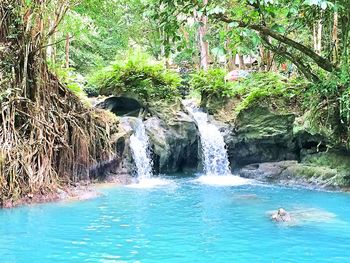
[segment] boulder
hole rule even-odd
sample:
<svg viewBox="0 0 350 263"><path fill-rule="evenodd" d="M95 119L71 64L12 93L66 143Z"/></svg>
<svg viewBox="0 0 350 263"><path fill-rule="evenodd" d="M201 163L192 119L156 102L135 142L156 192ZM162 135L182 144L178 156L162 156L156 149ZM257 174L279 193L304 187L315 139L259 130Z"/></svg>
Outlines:
<svg viewBox="0 0 350 263"><path fill-rule="evenodd" d="M293 125L295 117L293 114L287 114L275 113L264 107L256 106L257 107L247 109L240 112L237 117L234 124L234 130L226 135L225 139L228 146L228 152L231 164L234 166L243 166L248 164L274 161L293 160L298 159L293 136Z"/></svg>
<svg viewBox="0 0 350 263"><path fill-rule="evenodd" d="M158 173L169 173L182 172L188 170L195 170L198 165L198 148L199 138L197 129L195 123L188 115L181 111L179 111L172 116L171 120L167 121L163 120L158 117L152 117L145 121L146 130L149 137L153 152L153 159L155 171Z"/></svg>
<svg viewBox="0 0 350 263"><path fill-rule="evenodd" d="M286 185L296 185L310 187L319 189L338 190L349 190L350 182L350 157L348 154L340 152L320 152L320 153L309 155L302 160L302 162L292 161L271 162L251 164L243 167L237 170L236 173L243 177L258 180L264 182L281 184Z"/></svg>
<svg viewBox="0 0 350 263"><path fill-rule="evenodd" d="M273 183L278 182L276 183L280 182L281 178L281 174L289 167L291 167L296 165L299 163L296 161L282 161L280 162L272 162L260 163L250 164L241 168L236 171L236 173L245 178L254 179L259 181Z"/></svg>
<svg viewBox="0 0 350 263"><path fill-rule="evenodd" d="M350 156L349 152L340 150L330 150L326 152L319 152L302 156L301 162L296 166L292 166L285 170L282 176L286 177L288 176L292 178L298 178L298 180L304 180L306 183L320 187L330 189L337 189L348 190L350 185Z"/></svg>
<svg viewBox="0 0 350 263"><path fill-rule="evenodd" d="M115 157L107 162L101 163L92 169L95 175L103 173L105 175L100 177L114 176L121 177L127 174L134 175L136 169L131 150L129 146L130 142L130 137L133 132L137 118L143 118L146 130L152 150L152 157L155 173L170 173L183 172L187 170L196 170L198 165L198 148L199 138L196 125L192 119L185 113L181 109L180 101L176 100L172 101L155 101L144 107L136 98L126 97L110 97L98 105L99 108L112 111L117 116L123 115L125 117L119 118L115 121L119 123L117 131L111 133L111 139L113 142ZM138 112L135 116L132 114Z"/></svg>
<svg viewBox="0 0 350 263"><path fill-rule="evenodd" d="M134 174L135 166L132 157L131 151L129 147L131 132L129 131L125 131L120 126L118 132L112 133L111 136L112 145L113 157L108 160L103 161L98 163L90 169L90 174L91 178L102 181L114 182L118 182L122 184L128 184L132 182L132 175Z"/></svg>
<svg viewBox="0 0 350 263"><path fill-rule="evenodd" d="M307 112L301 116L297 117L294 123L293 133L295 140L296 146L300 152L300 159L308 155L326 151L328 150L328 147L333 147L335 143L330 139L332 138L331 134L327 134L327 130L323 129L316 129L310 122L311 116L311 112Z"/></svg>

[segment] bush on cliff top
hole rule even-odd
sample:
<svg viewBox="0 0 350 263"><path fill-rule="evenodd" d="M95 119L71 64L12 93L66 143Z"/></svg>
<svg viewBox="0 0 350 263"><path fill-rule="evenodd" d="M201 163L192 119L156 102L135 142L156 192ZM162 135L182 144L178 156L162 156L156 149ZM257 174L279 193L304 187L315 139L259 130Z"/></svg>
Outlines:
<svg viewBox="0 0 350 263"><path fill-rule="evenodd" d="M122 95L126 94L136 96L140 99L146 101L146 102L159 99L164 100L172 100L180 96L177 88L180 84L181 80L177 73L167 70L161 63L153 61L146 55L138 53L134 53L127 56L127 59L119 60L116 61L109 66L96 73L90 80L89 85L98 87L101 95Z"/></svg>
<svg viewBox="0 0 350 263"><path fill-rule="evenodd" d="M303 92L306 86L304 81L295 78L286 80L286 78L277 73L269 72L260 72L256 73L253 73L247 78L234 83L232 95L241 98L241 102L236 109L236 113L256 103L262 104L268 106L281 110L285 108L290 110L292 108L296 106L297 108L301 107L300 103L301 101L299 97Z"/></svg>
<svg viewBox="0 0 350 263"><path fill-rule="evenodd" d="M273 106L276 108L281 108L285 107L289 108L294 106L300 102L299 97L303 92L306 86L304 81L297 79L287 79L279 74L271 72L261 72L251 73L247 78L232 82L225 81L226 71L222 69L211 69L206 72L200 71L192 75L191 84L192 88L200 92L202 96L202 106L216 105L215 107L219 108L217 104L221 103L223 107L229 98L237 98L239 101L235 108L236 113L256 103L262 104L268 106ZM216 101L217 103L210 103L211 99ZM215 109L209 109L209 111L215 112Z"/></svg>
<svg viewBox="0 0 350 263"><path fill-rule="evenodd" d="M198 91L204 96L228 97L229 97L233 91L233 83L225 81L225 76L227 75L227 71L223 69L219 68L214 68L207 71L200 70L192 74L191 75L190 85L192 89Z"/></svg>

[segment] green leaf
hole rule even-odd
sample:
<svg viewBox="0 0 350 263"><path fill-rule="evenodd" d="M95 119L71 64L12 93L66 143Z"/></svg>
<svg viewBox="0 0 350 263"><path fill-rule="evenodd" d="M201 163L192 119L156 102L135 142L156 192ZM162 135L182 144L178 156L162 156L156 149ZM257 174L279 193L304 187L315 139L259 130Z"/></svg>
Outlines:
<svg viewBox="0 0 350 263"><path fill-rule="evenodd" d="M208 10L207 14L209 15L216 14L220 14L225 12L225 9L221 8L223 7L216 6L215 8Z"/></svg>
<svg viewBox="0 0 350 263"><path fill-rule="evenodd" d="M280 33L285 33L285 29L282 25L276 24L275 24L270 28L273 30Z"/></svg>
<svg viewBox="0 0 350 263"><path fill-rule="evenodd" d="M228 27L233 28L240 26L239 25L239 23L237 22L232 22L228 24Z"/></svg>
<svg viewBox="0 0 350 263"><path fill-rule="evenodd" d="M212 52L214 56L218 57L220 56L224 56L225 54L225 50L221 47L216 47L212 49L211 52Z"/></svg>

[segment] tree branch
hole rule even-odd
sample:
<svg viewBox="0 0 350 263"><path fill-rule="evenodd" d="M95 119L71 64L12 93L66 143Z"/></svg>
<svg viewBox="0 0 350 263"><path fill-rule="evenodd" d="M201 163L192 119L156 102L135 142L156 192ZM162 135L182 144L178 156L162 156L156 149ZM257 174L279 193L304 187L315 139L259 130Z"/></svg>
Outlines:
<svg viewBox="0 0 350 263"><path fill-rule="evenodd" d="M301 59L297 58L296 56L289 52L288 52L286 47L276 47L271 44L268 40L266 36L262 36L262 38L266 46L272 51L277 54L286 58L292 62L303 74L307 79L313 82L318 82L320 81L318 77L312 72L309 66L304 64Z"/></svg>
<svg viewBox="0 0 350 263"><path fill-rule="evenodd" d="M258 32L262 35L269 36L276 40L294 48L310 58L321 68L328 72L332 72L336 69L334 65L327 59L319 55L310 48L295 41L279 33L274 31L267 27L263 25L253 24L244 23L243 21L239 21L235 20L229 18L223 14L220 14L215 16L218 19L226 23L230 23L234 22L237 23L238 27L242 27L249 28Z"/></svg>

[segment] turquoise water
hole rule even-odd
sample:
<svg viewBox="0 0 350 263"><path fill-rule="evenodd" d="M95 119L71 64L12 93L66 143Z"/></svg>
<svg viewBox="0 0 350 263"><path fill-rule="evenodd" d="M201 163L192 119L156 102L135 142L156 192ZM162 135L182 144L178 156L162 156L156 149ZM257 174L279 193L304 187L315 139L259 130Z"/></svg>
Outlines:
<svg viewBox="0 0 350 263"><path fill-rule="evenodd" d="M0 211L0 262L32 263L39 262L350 262L350 194L332 193L252 184L236 186L219 186L204 185L193 182L193 178L181 179L174 178L170 184L154 188L144 189L124 187L101 189L105 196L89 201L37 205ZM288 225L270 222L268 211L276 209L281 206L294 213L295 222Z"/></svg>

